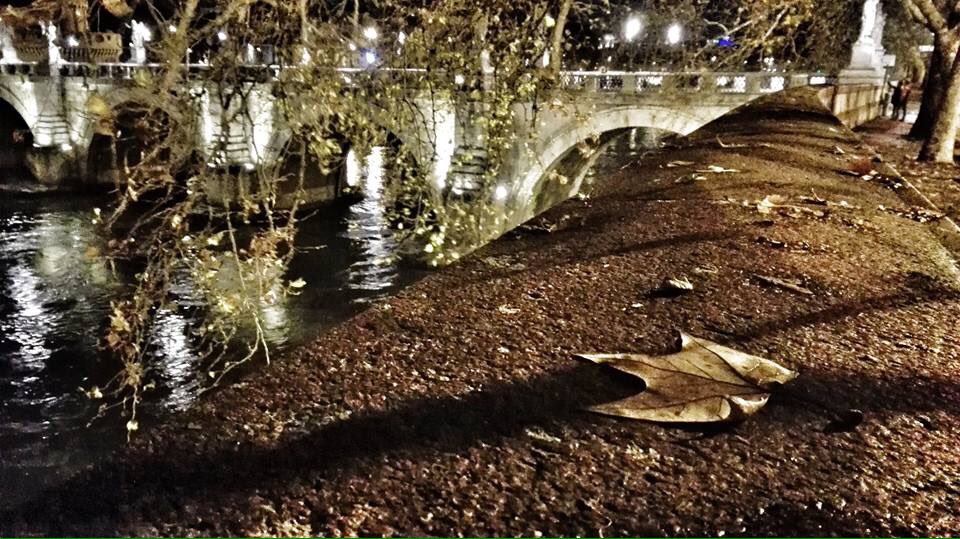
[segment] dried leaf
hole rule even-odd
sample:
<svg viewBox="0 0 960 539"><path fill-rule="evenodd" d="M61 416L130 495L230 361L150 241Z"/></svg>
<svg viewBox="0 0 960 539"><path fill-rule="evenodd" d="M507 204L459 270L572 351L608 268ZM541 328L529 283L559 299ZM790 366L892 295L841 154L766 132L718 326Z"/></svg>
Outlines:
<svg viewBox="0 0 960 539"><path fill-rule="evenodd" d="M519 309L513 308L508 305L502 305L498 307L498 310L501 314L510 315L518 314L520 311Z"/></svg>
<svg viewBox="0 0 960 539"><path fill-rule="evenodd" d="M787 247L787 245L785 242L769 238L765 236L760 236L755 240L757 244L766 245L778 249L783 249Z"/></svg>
<svg viewBox="0 0 960 539"><path fill-rule="evenodd" d="M93 117L101 118L110 116L111 112L110 108L105 99L95 92L89 98L86 104L87 106L87 112Z"/></svg>
<svg viewBox="0 0 960 539"><path fill-rule="evenodd" d="M127 18L133 14L133 9L129 6L125 0L103 0L102 4L114 17L121 18Z"/></svg>
<svg viewBox="0 0 960 539"><path fill-rule="evenodd" d="M84 391L85 395L92 400L98 400L103 399L103 394L98 386L94 386L89 390Z"/></svg>
<svg viewBox="0 0 960 539"><path fill-rule="evenodd" d="M762 200L756 203L757 211L761 214L770 214L773 209L781 205L786 199L780 195L768 195Z"/></svg>
<svg viewBox="0 0 960 539"><path fill-rule="evenodd" d="M693 273L699 275L714 275L719 273L719 268L710 264L702 266L692 269Z"/></svg>
<svg viewBox="0 0 960 539"><path fill-rule="evenodd" d="M602 414L663 423L714 423L740 420L756 412L765 405L772 391L796 378L797 374L769 360L740 352L681 332L682 346L677 354L656 357L640 354L586 355L579 356L598 364L604 364L642 379L647 388L637 395L618 401L591 407L592 411Z"/></svg>
<svg viewBox="0 0 960 539"><path fill-rule="evenodd" d="M814 190L810 196L803 196L799 199L803 202L808 204L826 206L828 205L828 201L818 196Z"/></svg>
<svg viewBox="0 0 960 539"><path fill-rule="evenodd" d="M711 165L706 169L698 170L695 172L701 173L726 174L739 173L740 171L736 169L727 169L727 168L715 165Z"/></svg>
<svg viewBox="0 0 960 539"><path fill-rule="evenodd" d="M790 291L804 295L814 295L814 292L802 286L797 282L777 278L763 275L755 275L754 277L763 284L779 287Z"/></svg>
<svg viewBox="0 0 960 539"><path fill-rule="evenodd" d="M659 290L662 293L673 295L679 295L688 293L694 291L694 284L685 277L679 278L669 278L664 281Z"/></svg>
<svg viewBox="0 0 960 539"><path fill-rule="evenodd" d="M666 285L670 287L674 288L678 290L688 291L692 291L694 289L694 285L686 278L671 278L666 281Z"/></svg>
<svg viewBox="0 0 960 539"><path fill-rule="evenodd" d="M924 224L937 221L944 218L946 214L924 208L914 206L905 210L901 210L893 208L888 208L881 204L878 209L882 211Z"/></svg>

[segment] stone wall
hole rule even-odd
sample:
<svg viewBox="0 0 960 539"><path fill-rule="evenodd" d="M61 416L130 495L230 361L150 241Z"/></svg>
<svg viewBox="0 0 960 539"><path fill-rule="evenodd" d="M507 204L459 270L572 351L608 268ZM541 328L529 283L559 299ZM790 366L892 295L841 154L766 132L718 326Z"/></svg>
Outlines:
<svg viewBox="0 0 960 539"><path fill-rule="evenodd" d="M844 85L830 86L820 90L819 95L822 102L847 126L853 128L870 121L880 116L882 111L884 90L882 86L862 84Z"/></svg>

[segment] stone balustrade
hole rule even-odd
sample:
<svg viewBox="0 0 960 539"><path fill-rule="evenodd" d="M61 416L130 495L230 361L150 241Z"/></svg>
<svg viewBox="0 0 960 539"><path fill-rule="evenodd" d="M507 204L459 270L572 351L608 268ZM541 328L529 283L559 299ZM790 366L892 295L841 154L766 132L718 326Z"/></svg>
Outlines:
<svg viewBox="0 0 960 539"><path fill-rule="evenodd" d="M620 93L633 94L656 93L666 90L685 92L705 92L739 94L755 94L772 93L794 87L825 85L833 80L823 74L803 74L775 72L675 72L653 71L631 72L609 71L605 72L587 71L572 71L561 74L561 87L567 90L582 91L598 93Z"/></svg>

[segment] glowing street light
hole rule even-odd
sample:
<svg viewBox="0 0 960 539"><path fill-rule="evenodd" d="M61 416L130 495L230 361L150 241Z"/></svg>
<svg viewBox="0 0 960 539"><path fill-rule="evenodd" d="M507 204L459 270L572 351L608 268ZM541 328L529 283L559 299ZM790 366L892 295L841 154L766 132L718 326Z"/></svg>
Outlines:
<svg viewBox="0 0 960 539"><path fill-rule="evenodd" d="M365 67L371 67L377 64L378 58L376 52L372 51L373 50L369 50L364 52L362 57L363 61Z"/></svg>
<svg viewBox="0 0 960 539"><path fill-rule="evenodd" d="M682 40L683 36L683 30L680 24L676 23L671 24L667 30L667 43L671 45L675 45L679 44Z"/></svg>
<svg viewBox="0 0 960 539"><path fill-rule="evenodd" d="M362 34L366 39L372 41L377 40L379 36L379 32L374 26L368 26L363 29Z"/></svg>
<svg viewBox="0 0 960 539"><path fill-rule="evenodd" d="M138 21L133 21L132 24L133 39L143 42L148 42L152 40L153 36L152 30L150 28L146 23L142 23Z"/></svg>
<svg viewBox="0 0 960 539"><path fill-rule="evenodd" d="M66 38L66 45L69 47L78 47L80 43L79 44L79 40L73 35L71 35Z"/></svg>
<svg viewBox="0 0 960 539"><path fill-rule="evenodd" d="M624 26L624 37L626 41L631 42L635 40L639 36L642 31L642 21L638 16L632 15L627 20Z"/></svg>
<svg viewBox="0 0 960 539"><path fill-rule="evenodd" d="M220 42L224 42L228 40L229 39L229 35L226 30L222 29L217 32L217 37Z"/></svg>

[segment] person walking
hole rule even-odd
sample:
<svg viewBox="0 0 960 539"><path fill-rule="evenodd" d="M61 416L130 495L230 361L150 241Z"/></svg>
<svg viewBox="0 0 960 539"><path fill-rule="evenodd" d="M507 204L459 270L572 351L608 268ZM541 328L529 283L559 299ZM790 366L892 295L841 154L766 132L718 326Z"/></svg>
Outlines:
<svg viewBox="0 0 960 539"><path fill-rule="evenodd" d="M912 91L912 83L908 81L904 86L902 90L901 101L901 116L900 120L905 122L906 118L910 99Z"/></svg>
<svg viewBox="0 0 960 539"><path fill-rule="evenodd" d="M892 99L893 110L892 119L896 120L905 121L909 98L912 90L909 82L901 80L896 86L893 92Z"/></svg>
<svg viewBox="0 0 960 539"><path fill-rule="evenodd" d="M899 111L901 100L902 102L902 81L895 84L891 83L893 89L890 101L892 106L892 111L891 118L896 120Z"/></svg>

